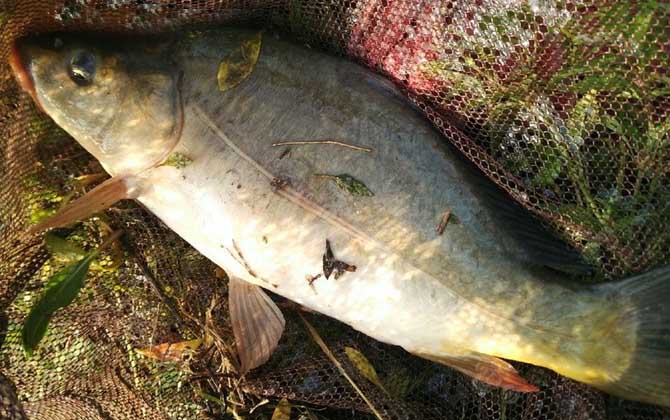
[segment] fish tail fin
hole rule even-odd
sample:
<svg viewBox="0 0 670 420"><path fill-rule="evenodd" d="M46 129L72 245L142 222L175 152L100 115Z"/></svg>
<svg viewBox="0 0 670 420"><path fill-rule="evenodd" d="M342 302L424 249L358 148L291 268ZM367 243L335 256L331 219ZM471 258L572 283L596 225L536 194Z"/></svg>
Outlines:
<svg viewBox="0 0 670 420"><path fill-rule="evenodd" d="M597 286L606 298L614 303L625 302L620 308L608 336L614 348L618 343L613 341L625 334L633 338L631 347L632 353L629 357L626 369L621 375L610 383L594 385L614 395L658 405L670 406L670 265L617 282Z"/></svg>

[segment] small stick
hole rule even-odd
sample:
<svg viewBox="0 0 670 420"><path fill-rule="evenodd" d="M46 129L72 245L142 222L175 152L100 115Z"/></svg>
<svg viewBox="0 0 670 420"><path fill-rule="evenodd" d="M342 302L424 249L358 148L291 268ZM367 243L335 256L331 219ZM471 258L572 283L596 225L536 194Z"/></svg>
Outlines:
<svg viewBox="0 0 670 420"><path fill-rule="evenodd" d="M451 209L447 209L442 215L440 222L437 228L437 231L438 235L442 235L444 232L449 221L451 214Z"/></svg>
<svg viewBox="0 0 670 420"><path fill-rule="evenodd" d="M311 337L345 378L364 401L378 420L384 420L384 419L372 403L349 375L330 349L328 347L316 330L307 320L302 314L298 313L299 316L305 325Z"/></svg>
<svg viewBox="0 0 670 420"><path fill-rule="evenodd" d="M157 294L162 303L165 304L168 309L172 314L174 318L180 327L189 329L192 333L196 332L186 324L181 316L172 303L171 299L163 290L162 286L154 276L146 262L135 252L134 248L131 252L135 262L144 276Z"/></svg>
<svg viewBox="0 0 670 420"><path fill-rule="evenodd" d="M111 233L101 244L98 248L97 250L100 251L104 250L106 248L111 244L118 239L119 239L123 232L123 230L116 230Z"/></svg>
<svg viewBox="0 0 670 420"><path fill-rule="evenodd" d="M373 149L365 147L350 144L339 141L333 140L316 140L312 141L288 141L276 142L272 144L273 147L291 145L298 145L321 144L326 144L335 145L355 150L369 153L373 151Z"/></svg>
<svg viewBox="0 0 670 420"><path fill-rule="evenodd" d="M318 273L320 274L309 276L307 276L306 279L309 285L312 286L315 281L321 277L322 277L322 274Z"/></svg>

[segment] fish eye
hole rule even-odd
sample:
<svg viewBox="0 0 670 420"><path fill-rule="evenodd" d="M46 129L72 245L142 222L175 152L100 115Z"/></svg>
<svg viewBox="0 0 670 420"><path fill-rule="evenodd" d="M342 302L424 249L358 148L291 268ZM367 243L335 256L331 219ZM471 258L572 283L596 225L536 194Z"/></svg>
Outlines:
<svg viewBox="0 0 670 420"><path fill-rule="evenodd" d="M96 59L92 53L84 51L79 51L74 54L71 59L68 68L69 75L72 81L79 86L87 86L92 84L95 75L96 67Z"/></svg>

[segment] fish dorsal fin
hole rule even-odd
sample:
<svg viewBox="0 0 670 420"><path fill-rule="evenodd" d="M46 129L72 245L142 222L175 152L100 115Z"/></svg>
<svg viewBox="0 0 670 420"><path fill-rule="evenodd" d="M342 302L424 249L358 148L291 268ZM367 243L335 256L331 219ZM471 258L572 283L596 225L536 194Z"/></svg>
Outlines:
<svg viewBox="0 0 670 420"><path fill-rule="evenodd" d="M99 212L106 210L120 200L135 198L137 190L134 186L135 182L132 178L119 176L108 179L78 199L71 202L62 207L57 213L40 223L30 228L29 233L37 233L47 229L58 227L63 227L85 219Z"/></svg>
<svg viewBox="0 0 670 420"><path fill-rule="evenodd" d="M492 213L491 217L507 236L513 239L525 252L524 262L535 265L548 267L558 271L572 275L593 275L594 268L584 260L579 251L558 237L531 212L516 202L514 198L493 182L484 176L479 169L469 162L464 162L468 169L464 172L470 177L480 199Z"/></svg>
<svg viewBox="0 0 670 420"><path fill-rule="evenodd" d="M229 284L229 311L241 368L243 374L265 363L276 348L285 326L285 320L279 308L259 286L231 277Z"/></svg>
<svg viewBox="0 0 670 420"><path fill-rule="evenodd" d="M506 389L522 392L535 392L540 389L529 383L519 375L515 368L507 362L499 358L474 352L465 352L462 354L451 356L436 356L419 353L415 353L417 356L442 364L446 365L474 378L488 384Z"/></svg>

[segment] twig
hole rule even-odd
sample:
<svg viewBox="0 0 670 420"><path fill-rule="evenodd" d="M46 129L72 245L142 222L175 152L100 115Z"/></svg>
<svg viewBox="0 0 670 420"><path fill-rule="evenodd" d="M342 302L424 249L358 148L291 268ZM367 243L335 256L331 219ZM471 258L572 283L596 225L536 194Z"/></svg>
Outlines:
<svg viewBox="0 0 670 420"><path fill-rule="evenodd" d="M309 333L322 350L333 363L339 371L351 385L354 389L361 397L371 410L374 415L380 420L384 420L383 418L371 402L348 374L329 348L327 346L314 327L306 320L302 314L298 313L299 316L305 325Z"/></svg>
<svg viewBox="0 0 670 420"><path fill-rule="evenodd" d="M291 145L295 145L326 144L335 145L355 150L369 153L373 151L373 149L365 147L350 144L335 140L315 140L311 141L288 141L276 142L272 144L273 147Z"/></svg>
<svg viewBox="0 0 670 420"><path fill-rule="evenodd" d="M438 235L442 235L444 232L449 221L451 214L451 209L447 209L442 215L440 222L437 228L437 231Z"/></svg>
<svg viewBox="0 0 670 420"><path fill-rule="evenodd" d="M102 244L98 247L98 251L102 251L115 241L122 235L123 231L121 230L117 230L113 232L102 242Z"/></svg>
<svg viewBox="0 0 670 420"><path fill-rule="evenodd" d="M188 382L195 381L203 380L208 380L214 378L237 378L237 375L230 373L203 373L205 374L200 374L189 376L187 379Z"/></svg>
<svg viewBox="0 0 670 420"><path fill-rule="evenodd" d="M187 326L180 314L173 306L170 298L166 295L161 286L151 272L145 261L135 252L132 252L135 261L144 276L153 287L162 303L168 308L179 325L183 328ZM193 333L196 333L191 328L187 328Z"/></svg>
<svg viewBox="0 0 670 420"><path fill-rule="evenodd" d="M255 405L250 409L249 414L253 414L254 411L260 407L265 405L269 403L270 402L267 398L265 399L264 399Z"/></svg>

